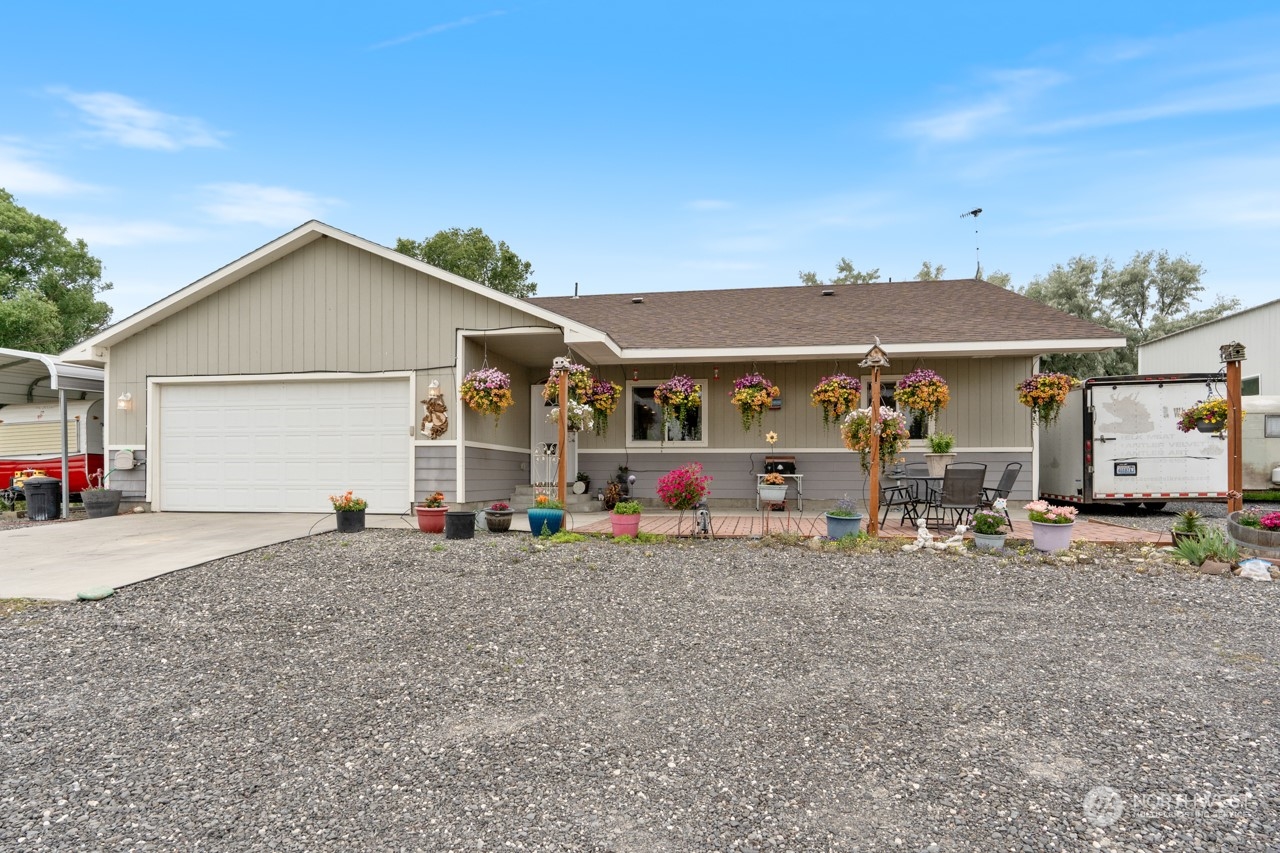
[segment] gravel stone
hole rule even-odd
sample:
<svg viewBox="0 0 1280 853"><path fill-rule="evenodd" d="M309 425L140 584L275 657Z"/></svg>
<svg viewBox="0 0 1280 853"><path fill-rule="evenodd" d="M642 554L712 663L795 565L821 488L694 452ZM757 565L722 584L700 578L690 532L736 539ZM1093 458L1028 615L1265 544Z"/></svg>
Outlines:
<svg viewBox="0 0 1280 853"><path fill-rule="evenodd" d="M25 609L0 619L0 850L283 850L882 851L1275 850L1280 835L1278 586L1201 575L1148 548L1140 565L1125 551L1084 549L1092 561L1068 565L1030 551L901 554L894 545L835 551L742 540L625 546L597 540L541 547L520 534L448 541L410 531L371 530L351 535L325 534L254 551L125 588L109 599ZM1109 803L1102 786L1114 790L1123 809L1115 820L1084 803Z"/></svg>

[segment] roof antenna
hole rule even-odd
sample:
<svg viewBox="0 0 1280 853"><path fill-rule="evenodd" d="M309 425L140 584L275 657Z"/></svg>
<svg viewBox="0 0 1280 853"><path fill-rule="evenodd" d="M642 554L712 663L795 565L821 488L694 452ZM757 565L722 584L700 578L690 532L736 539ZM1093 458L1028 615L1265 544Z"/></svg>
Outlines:
<svg viewBox="0 0 1280 853"><path fill-rule="evenodd" d="M972 217L975 219L975 252L977 263L974 279L982 280L982 269L980 260L979 231L976 220L984 210L981 208L975 208L965 213L961 214L961 218Z"/></svg>
<svg viewBox="0 0 1280 853"><path fill-rule="evenodd" d="M578 282L574 282L574 291L573 298L578 300L579 296L579 287Z"/></svg>

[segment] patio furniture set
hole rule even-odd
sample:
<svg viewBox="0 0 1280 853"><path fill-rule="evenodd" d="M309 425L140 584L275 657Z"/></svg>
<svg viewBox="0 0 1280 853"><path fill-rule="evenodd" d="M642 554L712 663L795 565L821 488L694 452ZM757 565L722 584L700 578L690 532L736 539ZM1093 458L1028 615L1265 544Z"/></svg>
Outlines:
<svg viewBox="0 0 1280 853"><path fill-rule="evenodd" d="M892 510L900 510L902 523L914 523L923 518L928 526L943 529L970 521L974 513L981 509L991 509L997 498L1008 498L1023 466L1018 462L1008 463L995 487L984 486L987 465L975 462L957 462L947 465L943 477L931 476L925 463L909 463L890 472L891 481L881 488L882 525ZM1012 521L1005 510L1006 519Z"/></svg>

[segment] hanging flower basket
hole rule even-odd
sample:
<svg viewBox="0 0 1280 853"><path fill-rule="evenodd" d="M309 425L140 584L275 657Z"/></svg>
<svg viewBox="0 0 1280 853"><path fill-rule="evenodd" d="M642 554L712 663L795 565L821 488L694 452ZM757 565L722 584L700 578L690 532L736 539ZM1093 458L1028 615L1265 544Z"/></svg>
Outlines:
<svg viewBox="0 0 1280 853"><path fill-rule="evenodd" d="M587 401L594 411L594 430L597 435L603 436L607 432L609 416L613 414L616 409L621 397L622 388L615 383L594 377Z"/></svg>
<svg viewBox="0 0 1280 853"><path fill-rule="evenodd" d="M910 434L905 415L887 406L881 406L879 413L879 460L882 468L897 458L908 443ZM861 466L865 474L869 473L872 432L871 407L864 407L851 412L846 418L841 428L842 437L847 448L859 453Z"/></svg>
<svg viewBox="0 0 1280 853"><path fill-rule="evenodd" d="M1070 391L1081 383L1076 378L1060 373L1037 373L1020 383L1017 387L1019 402L1031 409L1033 422L1037 421L1044 426L1050 425L1056 421Z"/></svg>
<svg viewBox="0 0 1280 853"><path fill-rule="evenodd" d="M811 393L811 405L822 408L824 427L829 428L832 422L838 423L843 417L857 408L860 401L861 385L859 379L840 373L823 377Z"/></svg>
<svg viewBox="0 0 1280 853"><path fill-rule="evenodd" d="M595 380L587 366L581 364L573 363L568 366L568 384L570 400L586 401L590 397ZM558 375L554 370L550 372L542 393L544 401L553 405L558 405L559 400L558 383Z"/></svg>
<svg viewBox="0 0 1280 853"><path fill-rule="evenodd" d="M736 379L731 398L733 405L737 407L741 415L744 430L749 432L753 424L762 424L763 414L780 394L780 389L759 373L751 373Z"/></svg>
<svg viewBox="0 0 1280 853"><path fill-rule="evenodd" d="M576 432L593 428L596 412L592 406L571 399L567 405L567 431ZM548 421L552 423L559 423L560 410L558 406L551 409L548 415Z"/></svg>
<svg viewBox="0 0 1280 853"><path fill-rule="evenodd" d="M1194 405L1183 410L1178 417L1177 429L1185 433L1196 431L1211 433L1220 432L1226 429L1229 413L1229 407L1227 401L1222 398L1213 398L1205 401L1199 401Z"/></svg>
<svg viewBox="0 0 1280 853"><path fill-rule="evenodd" d="M694 383L688 375L675 375L655 388L653 396L655 403L663 407L664 419L668 422L674 422L683 433L690 413L700 408L702 390L701 385Z"/></svg>
<svg viewBox="0 0 1280 853"><path fill-rule="evenodd" d="M896 382L893 396L898 405L923 414L928 418L947 406L949 399L949 389L945 380L937 373L928 369L916 369Z"/></svg>
<svg viewBox="0 0 1280 853"><path fill-rule="evenodd" d="M496 423L505 409L512 405L514 401L511 391L510 375L498 369L486 367L471 371L465 375L460 387L460 394L464 403L475 412L486 415L493 415Z"/></svg>

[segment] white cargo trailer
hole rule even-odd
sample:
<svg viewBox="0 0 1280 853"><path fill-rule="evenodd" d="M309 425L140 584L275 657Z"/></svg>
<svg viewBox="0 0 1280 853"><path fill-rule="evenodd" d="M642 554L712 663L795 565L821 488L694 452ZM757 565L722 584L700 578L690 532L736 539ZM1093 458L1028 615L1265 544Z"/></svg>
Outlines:
<svg viewBox="0 0 1280 853"><path fill-rule="evenodd" d="M1079 388L1071 392L1057 422L1041 430L1039 450L1039 495L1048 500L1081 504L1104 502L1141 504L1155 510L1171 500L1225 499L1227 495L1227 445L1224 434L1178 431L1176 421L1183 410L1206 398L1226 395L1225 381L1219 373L1098 377L1086 379Z"/></svg>

